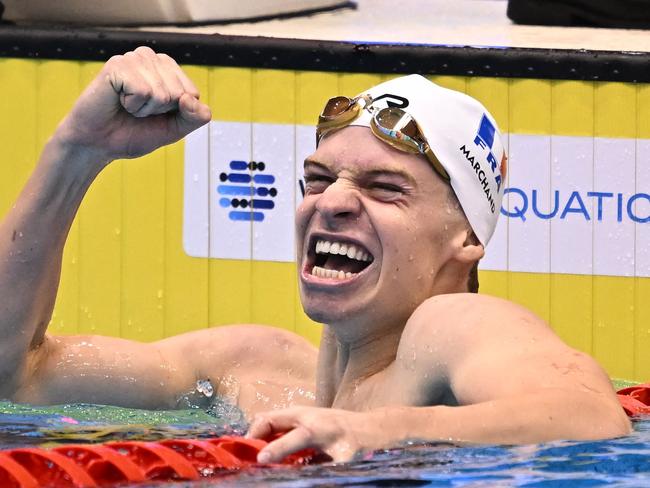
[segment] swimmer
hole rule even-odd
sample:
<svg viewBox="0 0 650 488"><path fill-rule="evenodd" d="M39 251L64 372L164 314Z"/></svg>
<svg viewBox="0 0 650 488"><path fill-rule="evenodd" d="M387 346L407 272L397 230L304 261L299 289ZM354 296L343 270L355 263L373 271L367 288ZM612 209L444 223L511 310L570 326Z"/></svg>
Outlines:
<svg viewBox="0 0 650 488"><path fill-rule="evenodd" d="M216 397L225 397L240 407L251 421L250 437L286 434L260 451L260 462L274 461L305 447L319 448L338 462L409 440L517 444L563 439L599 439L626 435L631 429L606 374L592 358L565 345L540 318L515 303L475 293L478 287L477 266L496 224L507 164L496 122L478 102L464 95L440 88L419 76L402 77L377 86L354 99L338 98L328 102L318 122L318 149L305 160L306 193L296 217L300 297L307 315L324 324L319 353L303 339L286 331L255 325L237 325L200 330L148 344L101 336L54 336L46 333L57 291L63 246L72 220L86 191L100 171L114 159L140 156L181 138L210 120L211 114L192 82L171 58L145 47L109 60L50 138L28 183L0 226L0 345L0 395L13 401L45 404L79 402L103 403L140 408L169 408L208 377Z"/></svg>

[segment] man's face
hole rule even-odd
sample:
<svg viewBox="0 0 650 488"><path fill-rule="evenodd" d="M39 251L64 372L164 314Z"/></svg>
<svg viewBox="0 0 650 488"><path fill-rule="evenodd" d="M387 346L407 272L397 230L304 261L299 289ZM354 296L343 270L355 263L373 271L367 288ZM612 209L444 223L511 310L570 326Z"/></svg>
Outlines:
<svg viewBox="0 0 650 488"><path fill-rule="evenodd" d="M404 324L415 308L427 298L440 291L437 279L447 264L452 260L458 242L463 242L467 235L466 223L452 203L447 184L438 176L424 157L401 152L380 141L366 127L347 127L328 135L305 163L306 194L296 216L297 254L301 300L306 313L314 320L334 326L340 324L372 325L375 331Z"/></svg>

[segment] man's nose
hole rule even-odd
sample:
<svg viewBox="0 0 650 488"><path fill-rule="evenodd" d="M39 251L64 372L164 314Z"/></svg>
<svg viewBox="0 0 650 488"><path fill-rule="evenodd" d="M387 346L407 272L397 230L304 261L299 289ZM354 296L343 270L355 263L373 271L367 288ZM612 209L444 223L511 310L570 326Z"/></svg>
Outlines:
<svg viewBox="0 0 650 488"><path fill-rule="evenodd" d="M333 222L357 217L361 210L360 192L358 188L350 182L339 178L324 191L319 198L316 204L316 210L327 220Z"/></svg>

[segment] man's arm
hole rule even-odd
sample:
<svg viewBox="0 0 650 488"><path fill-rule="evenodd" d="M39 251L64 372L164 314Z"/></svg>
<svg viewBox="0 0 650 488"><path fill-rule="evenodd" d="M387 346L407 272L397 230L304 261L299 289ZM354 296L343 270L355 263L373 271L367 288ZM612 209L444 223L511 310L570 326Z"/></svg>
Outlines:
<svg viewBox="0 0 650 488"><path fill-rule="evenodd" d="M313 382L317 352L306 340L288 331L276 328L252 325L238 325L207 328L171 337L151 343L145 343L112 337L94 336L47 336L35 354L29 355L30 363L20 387L12 396L12 400L35 404L92 403L138 408L157 409L187 408L188 404L204 398L195 391L198 380L210 380L215 395L240 407L247 417L261 411L293 405L313 405Z"/></svg>
<svg viewBox="0 0 650 488"><path fill-rule="evenodd" d="M260 461L273 461L306 447L318 447L338 461L345 461L360 453L397 445L408 440L515 444L540 442L558 439L600 439L629 434L630 425L615 395L608 377L593 359L568 347L535 315L512 303L489 297L470 295L449 295L428 300L415 312L406 327L395 364L387 376L389 385L412 383L426 390L426 383L412 378L428 378L437 383L441 375L447 378L448 385L459 406L400 406L399 398L387 398L383 407L364 412L302 408L260 415L251 428L250 436L265 438L277 433L291 431L262 451Z"/></svg>
<svg viewBox="0 0 650 488"><path fill-rule="evenodd" d="M279 462L287 456L306 448L315 448L330 456L334 462L346 462L375 450L401 446L408 441L490 444L517 444L536 443L560 439L585 440L619 437L630 433L629 422L612 410L622 407L598 403L584 395L563 391L547 391L534 394L526 394L472 405L455 407L443 406L419 407L383 407L364 412L312 407L299 407L264 413L256 417L247 436L254 438L269 439L280 433L285 435L267 445L257 456L260 463Z"/></svg>
<svg viewBox="0 0 650 488"><path fill-rule="evenodd" d="M433 360L445 365L450 389L460 407L440 407L436 411L445 421L450 436L461 442L531 443L557 439L599 439L624 435L629 432L630 424L615 394L610 378L593 358L566 345L545 322L530 311L514 303L493 297L471 294L439 296L426 302L414 317L414 322L405 337L406 343L436 334L449 345ZM430 317L439 317L440 321L432 322ZM431 345L430 338L424 343Z"/></svg>
<svg viewBox="0 0 650 488"><path fill-rule="evenodd" d="M14 205L0 225L0 366L0 397L10 397L23 386L23 382L43 360L48 348L41 348L53 308L59 280L63 247L72 221L89 186L101 170L113 159L139 156L176 141L210 120L210 109L198 100L198 91L170 57L156 54L148 48L139 48L133 52L111 58L97 77L82 94L71 111L48 142L35 170Z"/></svg>

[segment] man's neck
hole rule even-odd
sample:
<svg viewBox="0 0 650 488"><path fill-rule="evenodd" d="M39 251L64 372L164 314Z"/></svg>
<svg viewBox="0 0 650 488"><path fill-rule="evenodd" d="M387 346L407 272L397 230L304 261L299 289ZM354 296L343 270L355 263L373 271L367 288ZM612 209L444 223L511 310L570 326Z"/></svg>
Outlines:
<svg viewBox="0 0 650 488"><path fill-rule="evenodd" d="M356 340L342 340L336 333L336 329L331 326L324 326L320 347L317 377L317 401L319 406L346 408L346 399L350 398L358 388L370 378L385 370L395 359L403 327L393 327L387 332L382 331L372 335L362 335Z"/></svg>

